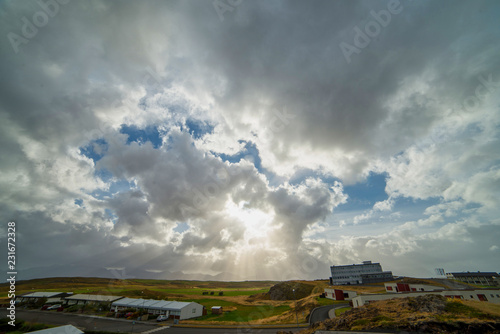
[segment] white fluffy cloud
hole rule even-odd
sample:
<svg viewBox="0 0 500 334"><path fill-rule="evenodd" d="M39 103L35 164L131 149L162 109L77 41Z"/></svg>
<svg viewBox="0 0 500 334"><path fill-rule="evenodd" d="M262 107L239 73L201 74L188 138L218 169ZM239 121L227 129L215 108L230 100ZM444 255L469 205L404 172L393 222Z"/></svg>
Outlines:
<svg viewBox="0 0 500 334"><path fill-rule="evenodd" d="M75 261L98 275L111 274L106 268L127 268L130 275L219 274L218 278L256 278L327 277L329 265L371 259L398 273L416 275L436 266L457 270L488 270L497 250L500 177L499 125L500 45L495 2L401 2L401 11L347 62L339 44L356 42L356 29L373 19L369 12L387 9L387 1L346 3L289 1L285 2L247 1L220 16L211 2L181 1L139 3L102 1L62 3L45 24L33 22L44 10L37 1L7 1L2 5L0 29L2 33L0 100L0 194L3 219L19 222L20 253L26 277L81 273L69 264ZM385 198L358 194L349 187L364 185L373 173L386 176ZM153 131L158 143L146 135L135 139L128 129Z"/></svg>

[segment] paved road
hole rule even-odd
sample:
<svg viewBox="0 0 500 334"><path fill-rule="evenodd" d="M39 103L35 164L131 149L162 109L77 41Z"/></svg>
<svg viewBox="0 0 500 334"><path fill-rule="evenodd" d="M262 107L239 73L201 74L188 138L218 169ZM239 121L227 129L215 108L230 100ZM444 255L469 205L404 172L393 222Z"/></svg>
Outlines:
<svg viewBox="0 0 500 334"><path fill-rule="evenodd" d="M64 325L71 324L77 327L92 330L97 330L128 333L140 333L149 332L152 334L248 334L275 334L279 330L291 331L295 333L298 332L297 328L274 328L270 329L248 328L234 328L230 329L208 328L184 328L161 326L154 322L148 323L136 323L134 326L130 320L103 318L93 318L72 314L48 311L29 311L16 309L16 318L28 321L57 325ZM0 309L0 317L6 317L7 309Z"/></svg>
<svg viewBox="0 0 500 334"><path fill-rule="evenodd" d="M276 334L278 330L288 331L286 332L292 331L293 333L297 333L300 331L296 328L288 328L282 329L278 328L274 329L243 328L237 329L211 329L181 328L172 327L160 332L155 332L152 334L215 334ZM302 331L304 328L301 328Z"/></svg>
<svg viewBox="0 0 500 334"><path fill-rule="evenodd" d="M310 324L311 324L329 319L329 318L328 314L331 309L336 308L346 307L350 305L346 303L347 304L336 304L319 307L313 310L310 317Z"/></svg>
<svg viewBox="0 0 500 334"><path fill-rule="evenodd" d="M98 330L120 332L132 332L139 333L157 328L156 323L144 324L136 323L135 325L130 321L126 321L119 319L97 318L93 318L71 314L49 311L29 311L17 309L16 312L16 318L28 321L57 325L65 325L70 324L80 328L84 328L90 330ZM1 318L6 317L7 312L3 308L0 312Z"/></svg>

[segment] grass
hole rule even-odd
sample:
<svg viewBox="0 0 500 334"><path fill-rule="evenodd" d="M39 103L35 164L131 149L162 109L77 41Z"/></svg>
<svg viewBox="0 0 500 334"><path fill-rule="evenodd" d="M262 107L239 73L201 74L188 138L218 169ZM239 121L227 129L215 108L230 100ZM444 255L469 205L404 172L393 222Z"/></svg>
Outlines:
<svg viewBox="0 0 500 334"><path fill-rule="evenodd" d="M335 309L335 315L338 316L339 316L347 311L351 309L351 307L342 307L344 308Z"/></svg>
<svg viewBox="0 0 500 334"><path fill-rule="evenodd" d="M221 315L212 314L208 314L195 320L200 321L206 321L229 322L253 322L262 319L278 315L290 310L291 309L288 305L277 306L263 305L257 306L239 305L237 303L236 310L227 312L226 311Z"/></svg>
<svg viewBox="0 0 500 334"><path fill-rule="evenodd" d="M261 293L265 293L269 290L268 288L264 289L260 288L248 289L236 289L238 290L232 289L233 290L225 289L214 289L192 288L153 288L152 291L156 291L165 293L170 294L198 295L203 295L203 292L208 292L210 296L210 292L214 292L214 296L218 296L220 291L222 291L224 296L240 296L244 295L248 296Z"/></svg>
<svg viewBox="0 0 500 334"><path fill-rule="evenodd" d="M334 304L334 300L326 298L322 298L316 297L316 301L318 302L319 306L323 306L332 305Z"/></svg>
<svg viewBox="0 0 500 334"><path fill-rule="evenodd" d="M445 306L445 311L453 316L460 317L476 318L484 320L493 320L498 317L491 314L483 311L471 306L465 304L459 301L453 301L451 302L447 302Z"/></svg>
<svg viewBox="0 0 500 334"><path fill-rule="evenodd" d="M18 282L17 287L18 294L40 291L65 292L72 292L76 294L93 294L114 295L135 298L160 299L195 302L205 306L209 314L197 319L190 319L188 323L201 324L232 322L237 323L247 322L258 323L287 323L292 312L290 301L273 301L263 296L269 288L279 282L269 281L252 281L236 282L165 280L143 279L128 279L124 280L114 279L72 277L56 278L38 279ZM334 301L324 298L315 297L323 291L328 282L319 282L304 281L315 293L301 300L303 305L299 315L305 317L313 307L325 305L331 305ZM222 306L225 312L221 315L211 315L212 306ZM202 293L209 292L208 296ZM0 287L7 285L3 283ZM219 296L221 290L223 295ZM210 292L215 292L211 296Z"/></svg>

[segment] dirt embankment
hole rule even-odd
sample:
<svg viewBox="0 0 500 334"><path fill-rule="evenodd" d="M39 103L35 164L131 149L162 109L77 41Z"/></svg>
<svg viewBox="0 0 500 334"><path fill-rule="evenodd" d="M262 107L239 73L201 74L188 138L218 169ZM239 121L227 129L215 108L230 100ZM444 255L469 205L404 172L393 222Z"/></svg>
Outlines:
<svg viewBox="0 0 500 334"><path fill-rule="evenodd" d="M438 295L427 295L411 298L396 299L374 302L359 308L355 308L334 319L328 320L300 333L305 334L312 333L317 330L378 330L438 333L452 333L456 334L469 333L500 333L500 313L494 308L498 305L491 304L491 309L479 309L472 303L457 301L452 301Z"/></svg>

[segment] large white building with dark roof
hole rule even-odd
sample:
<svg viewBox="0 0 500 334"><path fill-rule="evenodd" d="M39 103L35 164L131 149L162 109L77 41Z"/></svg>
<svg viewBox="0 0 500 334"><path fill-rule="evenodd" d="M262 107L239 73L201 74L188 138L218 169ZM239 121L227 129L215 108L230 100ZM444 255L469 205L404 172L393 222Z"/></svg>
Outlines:
<svg viewBox="0 0 500 334"><path fill-rule="evenodd" d="M500 285L500 275L495 272L453 272L451 273L446 273L447 278L461 281L465 283L479 285L492 286L496 286Z"/></svg>
<svg viewBox="0 0 500 334"><path fill-rule="evenodd" d="M193 302L183 302L162 300L144 299L124 298L112 303L112 311L118 312L130 308L146 310L149 314L160 315L166 315L172 318L181 320L199 317L203 315L203 305Z"/></svg>
<svg viewBox="0 0 500 334"><path fill-rule="evenodd" d="M391 271L383 271L380 263L373 263L370 261L363 261L363 264L341 265L337 265L331 266L331 273L330 284L333 285L359 284L381 282L393 280L393 276Z"/></svg>

